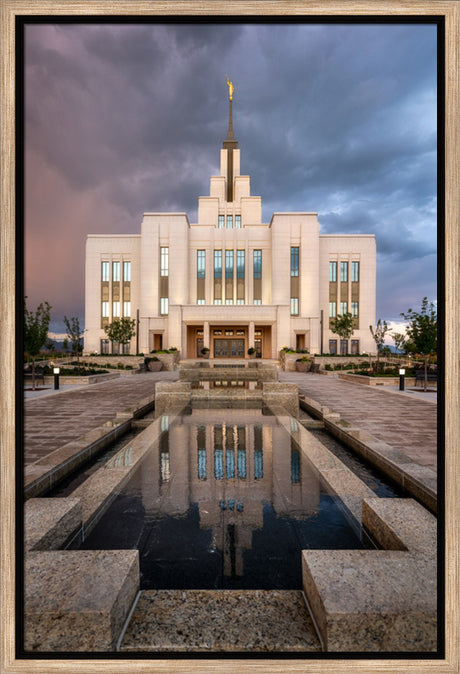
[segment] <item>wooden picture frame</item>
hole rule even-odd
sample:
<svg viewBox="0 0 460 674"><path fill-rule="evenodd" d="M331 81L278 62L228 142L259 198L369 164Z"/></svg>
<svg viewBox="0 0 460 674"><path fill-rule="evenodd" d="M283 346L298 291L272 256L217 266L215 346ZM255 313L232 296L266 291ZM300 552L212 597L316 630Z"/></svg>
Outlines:
<svg viewBox="0 0 460 674"><path fill-rule="evenodd" d="M139 672L158 674L165 672L227 673L234 672L284 672L333 673L386 672L394 674L441 672L446 674L460 671L459 646L459 533L460 529L459 410L460 371L459 362L460 323L459 262L459 137L460 133L459 96L460 5L454 0L352 0L348 2L336 0L236 0L232 1L214 0L74 0L1 0L2 69L1 102L1 189L1 328L0 335L1 527L1 642L0 671L9 674L27 672L105 672L112 674ZM15 18L20 15L64 15L150 15L160 17L173 15L257 15L266 16L283 14L291 16L318 15L382 16L386 15L445 16L446 53L445 186L445 337L446 343L445 366L446 510L445 529L446 551L445 586L446 610L446 655L444 659L400 659L371 658L341 659L333 654L327 659L272 659L268 656L218 660L199 656L193 659L106 660L102 659L16 659L15 650L15 454L15 313L15 67Z"/></svg>

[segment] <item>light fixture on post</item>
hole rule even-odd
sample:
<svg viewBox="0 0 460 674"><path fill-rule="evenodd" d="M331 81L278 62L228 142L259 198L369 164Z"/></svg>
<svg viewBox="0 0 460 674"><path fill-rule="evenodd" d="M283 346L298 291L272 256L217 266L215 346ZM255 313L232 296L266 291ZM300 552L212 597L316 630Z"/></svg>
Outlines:
<svg viewBox="0 0 460 674"><path fill-rule="evenodd" d="M55 367L53 368L54 380L54 390L59 390L59 377L60 369L59 367Z"/></svg>
<svg viewBox="0 0 460 674"><path fill-rule="evenodd" d="M404 391L405 389L405 370L404 368L400 368L399 371L399 389L400 391Z"/></svg>

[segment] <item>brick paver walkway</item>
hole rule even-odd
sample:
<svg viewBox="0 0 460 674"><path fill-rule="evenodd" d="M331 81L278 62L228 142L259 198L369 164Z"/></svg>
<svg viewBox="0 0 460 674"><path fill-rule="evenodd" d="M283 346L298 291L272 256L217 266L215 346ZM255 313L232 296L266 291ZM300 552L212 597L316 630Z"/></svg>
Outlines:
<svg viewBox="0 0 460 674"><path fill-rule="evenodd" d="M114 418L117 412L129 407L154 392L155 382L161 380L174 380L178 378L178 372L162 372L128 376L113 380L43 397L25 399L24 409L25 413L24 426L25 448L24 446L25 465L32 463L71 441Z"/></svg>
<svg viewBox="0 0 460 674"><path fill-rule="evenodd" d="M436 421L437 405L417 398L389 393L382 390L350 383L331 377L309 373L279 372L280 381L291 382L299 385L299 392L340 413L343 418L408 455L411 459L436 471L437 444ZM177 380L177 372L148 373L126 377L49 396L26 399L25 404L25 465L29 464L43 457L70 441L114 418L117 412L134 404L154 391L155 382L161 380Z"/></svg>
<svg viewBox="0 0 460 674"><path fill-rule="evenodd" d="M279 372L280 381L298 384L300 393L339 413L343 418L404 453L414 461L437 471L437 405L431 402L367 386L347 382L334 377L308 373Z"/></svg>

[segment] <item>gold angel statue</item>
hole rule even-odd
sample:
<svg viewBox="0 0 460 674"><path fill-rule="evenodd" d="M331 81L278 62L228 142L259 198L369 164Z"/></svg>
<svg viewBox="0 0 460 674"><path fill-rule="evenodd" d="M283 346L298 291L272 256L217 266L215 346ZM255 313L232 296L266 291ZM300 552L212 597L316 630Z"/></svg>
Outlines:
<svg viewBox="0 0 460 674"><path fill-rule="evenodd" d="M229 88L229 99L231 102L233 95L234 87L232 82L229 79L227 75L227 84Z"/></svg>

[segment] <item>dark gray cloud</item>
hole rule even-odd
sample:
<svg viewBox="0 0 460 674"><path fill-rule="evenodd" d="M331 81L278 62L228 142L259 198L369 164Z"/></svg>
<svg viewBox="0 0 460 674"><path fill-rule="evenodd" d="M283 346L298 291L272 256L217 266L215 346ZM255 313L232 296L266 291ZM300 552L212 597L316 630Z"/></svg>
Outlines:
<svg viewBox="0 0 460 674"><path fill-rule="evenodd" d="M210 175L218 173L219 149L226 134L228 109L226 75L235 83L234 127L241 151L242 172L251 175L252 193L262 195L263 217L268 222L274 210L317 210L323 232L376 233L378 249L378 315L384 318L419 304L418 298L435 295L436 207L436 38L434 25L223 24L28 25L26 35L26 287L32 304L47 298L54 306L53 317L57 326L64 314L83 316L84 239L87 233L139 233L143 210L182 210L195 220L198 196L208 193ZM45 247L54 263L45 270L37 268L31 252Z"/></svg>

